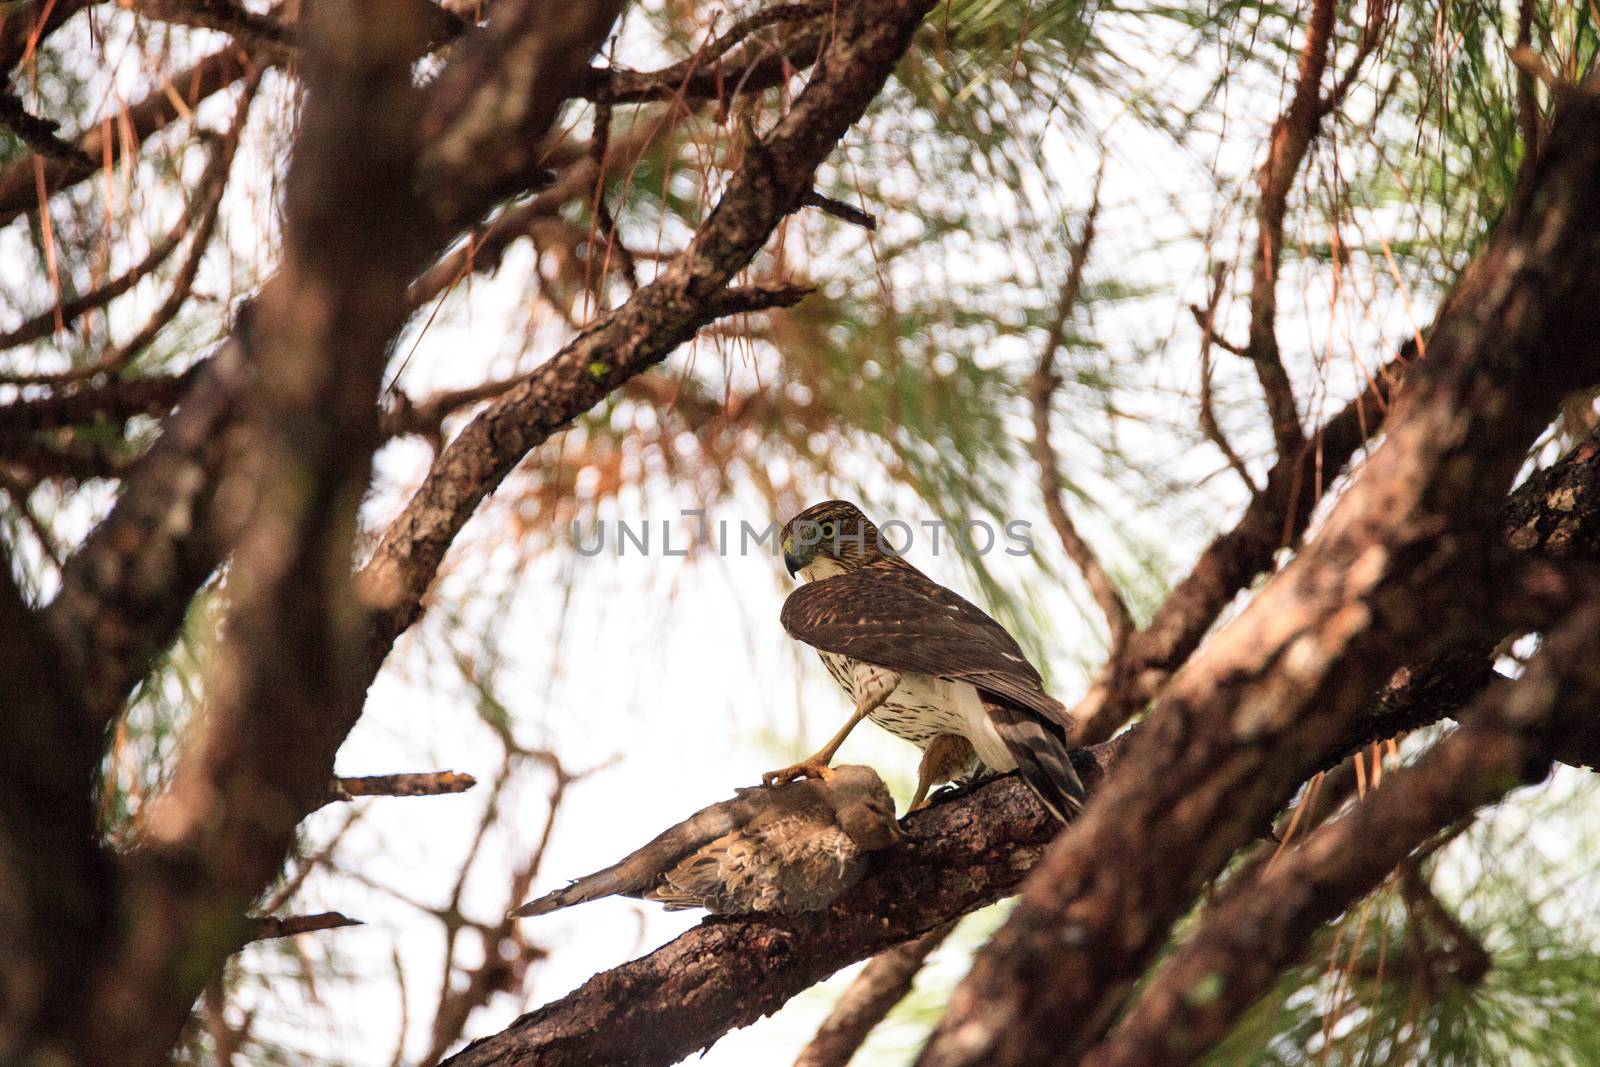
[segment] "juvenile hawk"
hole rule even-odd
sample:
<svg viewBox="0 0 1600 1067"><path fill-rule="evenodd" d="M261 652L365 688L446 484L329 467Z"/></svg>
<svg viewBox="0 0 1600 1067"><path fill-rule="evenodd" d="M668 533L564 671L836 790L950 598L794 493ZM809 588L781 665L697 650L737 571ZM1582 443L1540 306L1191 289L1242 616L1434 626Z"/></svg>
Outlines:
<svg viewBox="0 0 1600 1067"><path fill-rule="evenodd" d="M1065 742L1072 720L1064 707L1045 692L1041 678L1010 634L981 609L927 577L904 559L884 551L879 530L853 503L829 500L806 509L786 525L780 537L787 569L808 582L787 597L780 619L789 635L817 649L825 665L855 704L855 712L838 734L809 760L764 776L767 782L819 776L853 727L865 717L924 749L939 735L956 734L966 737L982 763L1000 772L1015 769L1050 811L1062 820L1082 806L1085 791L1071 764Z"/></svg>
<svg viewBox="0 0 1600 1067"><path fill-rule="evenodd" d="M746 787L732 799L709 806L665 832L618 863L513 910L511 916L535 916L601 897L620 895L663 902L669 910L703 907L715 913L774 912L784 914L822 909L863 877L868 853L891 845L900 835L891 796L876 772L865 766L841 766L828 777L778 789Z"/></svg>

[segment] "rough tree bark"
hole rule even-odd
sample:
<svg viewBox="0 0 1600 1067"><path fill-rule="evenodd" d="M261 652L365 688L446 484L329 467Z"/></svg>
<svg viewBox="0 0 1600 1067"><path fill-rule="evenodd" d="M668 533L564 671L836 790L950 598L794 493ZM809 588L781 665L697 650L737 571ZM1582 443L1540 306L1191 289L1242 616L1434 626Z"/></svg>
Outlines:
<svg viewBox="0 0 1600 1067"><path fill-rule="evenodd" d="M1498 613L1493 513L1530 446L1566 392L1593 381L1600 270L1600 106L1586 98L1569 100L1522 191L1430 333L1428 356L1412 371L1384 442L1335 508L1323 532L1177 675L1114 779L1035 871L1009 921L980 954L919 1062L930 1065L1073 1062L1104 1034L1133 984L1178 919L1256 826L1278 809L1405 654L1434 652L1450 637L1476 634Z"/></svg>

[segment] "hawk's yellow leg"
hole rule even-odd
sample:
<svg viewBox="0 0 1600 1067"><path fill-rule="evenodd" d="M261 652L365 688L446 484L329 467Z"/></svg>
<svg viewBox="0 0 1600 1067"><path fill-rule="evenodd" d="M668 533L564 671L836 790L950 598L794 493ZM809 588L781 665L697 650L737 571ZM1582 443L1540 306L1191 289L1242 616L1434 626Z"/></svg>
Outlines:
<svg viewBox="0 0 1600 1067"><path fill-rule="evenodd" d="M907 813L919 810L927 804L927 794L933 786L951 780L970 764L975 757L975 753L970 743L964 736L957 734L940 734L932 739L925 749L919 767L919 776L916 791Z"/></svg>
<svg viewBox="0 0 1600 1067"><path fill-rule="evenodd" d="M899 683L900 678L897 672L870 664L858 663L855 669L853 687L856 697L856 709L845 724L823 748L807 759L779 770L765 773L762 777L763 784L768 786L805 778L828 778L832 773L828 765L836 752L856 726L873 711L883 704Z"/></svg>

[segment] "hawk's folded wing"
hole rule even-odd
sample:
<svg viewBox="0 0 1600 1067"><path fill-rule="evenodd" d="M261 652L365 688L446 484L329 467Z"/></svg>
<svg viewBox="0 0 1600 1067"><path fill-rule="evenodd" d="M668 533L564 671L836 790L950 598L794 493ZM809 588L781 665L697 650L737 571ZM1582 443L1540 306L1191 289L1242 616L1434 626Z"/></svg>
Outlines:
<svg viewBox="0 0 1600 1067"><path fill-rule="evenodd" d="M870 568L851 571L800 586L784 602L780 620L789 635L815 648L895 669L962 681L1032 712L1064 736L1073 723L1065 708L1045 692L1040 675L1005 628L973 604L915 570Z"/></svg>

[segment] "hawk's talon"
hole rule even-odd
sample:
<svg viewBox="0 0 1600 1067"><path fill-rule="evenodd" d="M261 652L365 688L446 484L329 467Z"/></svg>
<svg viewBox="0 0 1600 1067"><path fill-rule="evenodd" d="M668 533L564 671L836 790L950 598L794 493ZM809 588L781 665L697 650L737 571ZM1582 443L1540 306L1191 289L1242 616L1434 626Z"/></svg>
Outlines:
<svg viewBox="0 0 1600 1067"><path fill-rule="evenodd" d="M831 779L835 772L824 762L809 760L762 774L762 782L764 786L770 787L804 779L821 779L825 781Z"/></svg>

